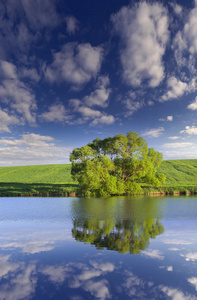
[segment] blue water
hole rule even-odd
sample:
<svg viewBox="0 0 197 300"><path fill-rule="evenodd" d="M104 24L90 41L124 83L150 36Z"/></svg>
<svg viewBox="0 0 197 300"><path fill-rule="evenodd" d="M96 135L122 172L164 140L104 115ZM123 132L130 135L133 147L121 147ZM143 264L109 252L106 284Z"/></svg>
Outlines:
<svg viewBox="0 0 197 300"><path fill-rule="evenodd" d="M0 198L0 299L12 300L23 299L69 299L73 300L90 299L171 299L175 300L190 299L197 299L197 197L152 197L130 198L119 197L107 199L51 198Z"/></svg>

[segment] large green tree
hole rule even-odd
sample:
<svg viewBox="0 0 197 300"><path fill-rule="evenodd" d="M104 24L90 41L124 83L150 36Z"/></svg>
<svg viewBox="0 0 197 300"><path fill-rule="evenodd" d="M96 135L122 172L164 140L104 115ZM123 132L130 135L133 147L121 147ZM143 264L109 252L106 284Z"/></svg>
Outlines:
<svg viewBox="0 0 197 300"><path fill-rule="evenodd" d="M165 175L155 173L162 160L162 154L156 151L152 148L149 149L146 141L135 132L128 132L128 135L121 134L101 140L97 138L91 143L85 146L73 150L70 156L70 160L72 163L72 167L71 172L74 179L78 181L79 185L79 192L83 195L96 197L113 195L132 194L136 194L142 192L142 185L147 184L157 186L165 181Z"/></svg>

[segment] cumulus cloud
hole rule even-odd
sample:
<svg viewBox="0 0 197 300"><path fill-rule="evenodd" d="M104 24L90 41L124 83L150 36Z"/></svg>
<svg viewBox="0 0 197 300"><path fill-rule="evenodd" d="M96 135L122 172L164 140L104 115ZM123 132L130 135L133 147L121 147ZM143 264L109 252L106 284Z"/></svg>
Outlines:
<svg viewBox="0 0 197 300"><path fill-rule="evenodd" d="M37 107L34 93L29 87L29 86L24 83L20 80L19 80L16 67L13 64L6 61L1 61L0 67L3 75L4 77L0 85L0 93L1 101L5 103L5 104L9 104L11 108L12 108L18 113L22 116L30 123L34 123L36 122L35 115L34 111L35 111Z"/></svg>
<svg viewBox="0 0 197 300"><path fill-rule="evenodd" d="M180 254L180 256L184 257L186 261L196 261L197 259L197 252L192 253L191 251L190 253L184 254Z"/></svg>
<svg viewBox="0 0 197 300"><path fill-rule="evenodd" d="M22 263L20 263L19 268L16 273L16 271L11 273L12 277L9 281L7 281L1 285L0 295L0 299L5 299L9 300L18 299L26 299L31 297L34 293L36 288L37 280L37 279L35 275L35 264L31 263L26 266Z"/></svg>
<svg viewBox="0 0 197 300"><path fill-rule="evenodd" d="M88 43L81 44L75 43L67 43L62 47L61 51L54 54L54 60L52 64L47 67L45 75L48 80L52 82L66 81L74 85L79 86L84 84L88 82L97 75L100 69L103 57L103 51L102 47L93 47Z"/></svg>
<svg viewBox="0 0 197 300"><path fill-rule="evenodd" d="M41 29L44 27L52 28L56 27L59 23L60 22L60 18L57 13L55 8L54 1L48 0L41 0L43 1L37 0L32 1L26 0L21 0L21 3L24 9L28 22L32 29L37 29L35 30Z"/></svg>
<svg viewBox="0 0 197 300"><path fill-rule="evenodd" d="M90 126L102 125L104 124L109 125L114 123L115 121L115 119L113 115L103 115L99 118L94 119L91 123Z"/></svg>
<svg viewBox="0 0 197 300"><path fill-rule="evenodd" d="M46 276L48 276L50 281L52 281L54 283L63 283L66 278L68 278L69 274L72 269L68 266L56 266L48 265L43 267L42 266L39 271Z"/></svg>
<svg viewBox="0 0 197 300"><path fill-rule="evenodd" d="M133 7L124 7L116 14L112 15L111 19L113 23L115 32L119 34L122 44L120 51L120 57L123 70L123 79L127 84L135 86L140 86L144 80L148 80L149 86L154 87L158 86L164 77L164 68L162 58L165 52L166 45L169 37L168 24L168 18L166 9L159 3L150 4L144 1Z"/></svg>
<svg viewBox="0 0 197 300"><path fill-rule="evenodd" d="M193 285L195 288L197 292L197 277L190 277L192 278L188 278L187 281Z"/></svg>
<svg viewBox="0 0 197 300"><path fill-rule="evenodd" d="M197 28L197 4L195 0L195 7L189 12L188 17L183 29L178 32L175 37L173 43L173 48L175 51L175 57L179 66L186 65L187 63L187 68L189 65L190 72L194 71L195 67L194 69L193 59L197 52L197 38L196 34ZM185 53L189 53L189 57L187 60L184 56Z"/></svg>
<svg viewBox="0 0 197 300"><path fill-rule="evenodd" d="M83 101L89 106L91 107L97 105L95 106L106 107L108 106L108 101L111 90L109 87L109 77L107 76L100 76L97 81L95 90L94 91L90 93L90 95L84 97Z"/></svg>
<svg viewBox="0 0 197 300"><path fill-rule="evenodd" d="M66 30L69 35L73 35L79 28L79 23L77 19L73 16L67 16L66 19Z"/></svg>
<svg viewBox="0 0 197 300"><path fill-rule="evenodd" d="M193 102L187 106L188 109L193 110L197 110L197 97L196 97L194 102Z"/></svg>
<svg viewBox="0 0 197 300"><path fill-rule="evenodd" d="M105 275L108 273L113 271L115 267L114 265L108 262L104 263L102 261L100 266L96 261L90 261L90 265L81 263L76 264L71 262L67 264L59 266L45 266L42 268L40 268L40 272L45 275L48 276L50 281L54 283L63 283L66 278L70 278L68 284L70 288L74 289L79 287L88 292L95 298L102 299L107 299L112 297L109 291L109 282L105 279L101 279L100 277Z"/></svg>
<svg viewBox="0 0 197 300"><path fill-rule="evenodd" d="M30 133L32 134L24 134L21 139L6 139L4 138L0 139L0 155L0 166L9 165L23 165L40 164L44 164L65 162L65 160L69 161L69 155L72 150L72 147L66 147L56 146L53 138L49 136L43 136L36 134Z"/></svg>
<svg viewBox="0 0 197 300"><path fill-rule="evenodd" d="M170 4L174 10L175 14L177 15L181 15L183 10L183 7L180 5L176 3L171 2Z"/></svg>
<svg viewBox="0 0 197 300"><path fill-rule="evenodd" d="M147 249L149 250L145 250L141 252L142 254L143 255L144 255L151 258L156 259L163 260L164 258L164 257L160 251L155 249L156 250L152 249Z"/></svg>
<svg viewBox="0 0 197 300"><path fill-rule="evenodd" d="M185 130L180 131L180 133L186 133L190 135L197 135L197 127L193 126L189 127L191 126L187 126L186 125Z"/></svg>
<svg viewBox="0 0 197 300"><path fill-rule="evenodd" d="M187 91L188 91L188 84L177 79L177 78L173 76L168 79L167 84L168 91L161 97L160 101L169 101L167 100L172 99L180 97Z"/></svg>
<svg viewBox="0 0 197 300"><path fill-rule="evenodd" d="M105 108L108 106L109 100L109 96L111 92L111 90L109 87L109 80L108 76L100 76L97 81L95 86L95 90L88 95L82 98L81 100L77 99L70 99L69 104L73 112L81 114L81 118L77 121L82 123L86 122L90 120L91 121L90 126L102 125L104 124L109 125L114 123L115 121L115 117L111 115L109 115L97 109L93 109L94 106Z"/></svg>
<svg viewBox="0 0 197 300"><path fill-rule="evenodd" d="M47 112L44 112L39 116L41 120L48 122L64 122L68 121L71 117L65 108L64 105L60 104L54 104L50 106Z"/></svg>
<svg viewBox="0 0 197 300"><path fill-rule="evenodd" d="M91 108L83 106L81 106L78 108L78 112L82 114L83 117L88 119L91 118L99 117L103 114L100 111L91 109Z"/></svg>
<svg viewBox="0 0 197 300"><path fill-rule="evenodd" d="M19 69L19 77L22 78L28 78L36 82L38 82L40 80L40 76L35 68L31 68L23 67Z"/></svg>
<svg viewBox="0 0 197 300"><path fill-rule="evenodd" d="M154 137L156 138L163 134L164 128L162 127L157 128L148 130L143 133L143 136Z"/></svg>
<svg viewBox="0 0 197 300"><path fill-rule="evenodd" d="M0 132L10 132L9 126L10 127L12 125L18 125L20 124L20 120L15 116L14 115L10 115L5 111L3 111L0 107Z"/></svg>
<svg viewBox="0 0 197 300"><path fill-rule="evenodd" d="M173 122L173 116L167 116L167 119L166 120L171 122L172 120Z"/></svg>
<svg viewBox="0 0 197 300"><path fill-rule="evenodd" d="M111 297L108 286L108 281L104 279L97 282L95 282L91 280L85 283L84 286L84 290L90 292L92 296L101 299L106 299L111 298Z"/></svg>
<svg viewBox="0 0 197 300"><path fill-rule="evenodd" d="M191 294L185 295L181 290L174 288L169 287L161 285L159 287L161 291L173 300L195 300L196 298L195 296L189 295Z"/></svg>
<svg viewBox="0 0 197 300"><path fill-rule="evenodd" d="M135 101L131 99L127 98L122 102L125 104L126 111L127 110L125 114L126 118L128 116L130 116L135 112L139 110L139 109L143 107L144 103L139 101Z"/></svg>
<svg viewBox="0 0 197 300"><path fill-rule="evenodd" d="M167 116L165 120L165 118L161 118L158 120L163 122L166 121L172 122L173 120L173 116Z"/></svg>
<svg viewBox="0 0 197 300"><path fill-rule="evenodd" d="M187 142L183 142L181 143L167 143L162 145L163 148L173 148L171 149L176 148L184 148L193 146L193 143Z"/></svg>

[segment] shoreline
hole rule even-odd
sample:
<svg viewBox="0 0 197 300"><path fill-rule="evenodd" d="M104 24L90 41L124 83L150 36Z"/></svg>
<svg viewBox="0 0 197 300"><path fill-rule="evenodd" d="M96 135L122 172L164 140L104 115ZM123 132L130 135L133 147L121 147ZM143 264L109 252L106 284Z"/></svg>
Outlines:
<svg viewBox="0 0 197 300"><path fill-rule="evenodd" d="M145 192L140 194L134 194L116 195L112 195L109 197L114 197L130 196L184 196L197 195L197 190L190 191L186 190L178 191L179 190L171 191L158 191L154 190L156 191ZM10 194L6 193L4 194L0 194L0 198L7 197L41 197L45 198L50 197L66 197L64 198L71 197L76 197L85 198L84 196L78 195L77 196L77 192L58 193L54 192L56 193L34 193L36 194L30 193L16 193Z"/></svg>

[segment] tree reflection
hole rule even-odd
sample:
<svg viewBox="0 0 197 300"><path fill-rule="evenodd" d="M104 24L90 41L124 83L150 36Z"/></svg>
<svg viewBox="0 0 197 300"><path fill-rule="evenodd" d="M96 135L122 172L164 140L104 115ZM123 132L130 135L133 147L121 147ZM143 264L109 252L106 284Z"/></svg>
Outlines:
<svg viewBox="0 0 197 300"><path fill-rule="evenodd" d="M103 217L96 215L94 210L94 216L85 213L86 208L90 212L90 207L85 205L83 208L83 214L75 214L75 217L73 221L74 225L72 232L73 237L78 241L91 244L95 246L99 249L103 249L114 250L120 253L124 253L130 252L130 254L138 254L149 246L150 241L151 237L153 239L164 232L164 227L160 221L149 213L146 216L143 211L143 217L138 215L137 218L133 211L129 217L128 213L126 217L113 217L112 215L108 214Z"/></svg>

